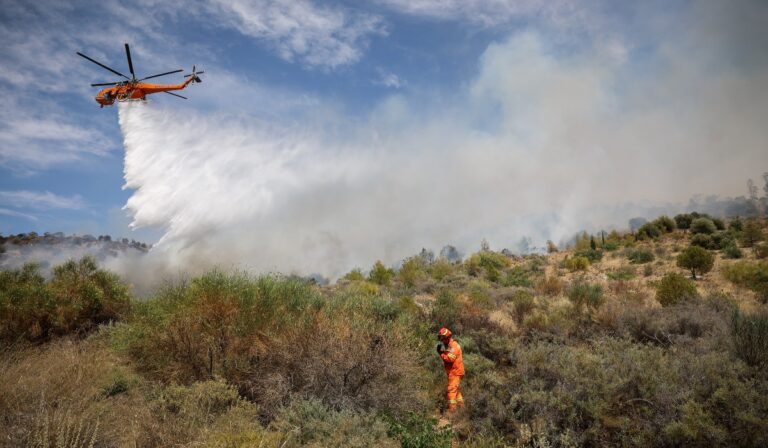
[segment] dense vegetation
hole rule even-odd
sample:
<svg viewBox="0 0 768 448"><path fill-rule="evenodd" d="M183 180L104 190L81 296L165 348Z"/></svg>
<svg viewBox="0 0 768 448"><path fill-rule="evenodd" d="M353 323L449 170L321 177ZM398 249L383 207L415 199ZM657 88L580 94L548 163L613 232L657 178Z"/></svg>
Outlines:
<svg viewBox="0 0 768 448"><path fill-rule="evenodd" d="M125 283L87 258L59 266L45 279L34 265L0 273L0 420L4 424L1 446L402 446L406 447L489 446L762 446L768 445L768 268L764 243L765 222L754 219L723 221L697 214L638 223L634 233L580 234L566 250L553 248L548 255L513 256L491 251L487 245L460 261L424 251L393 268L377 261L368 272L356 269L331 286L321 286L297 277L214 271L193 279L170 281L145 300L131 299ZM451 326L464 350L467 374L463 386L468 408L447 420L442 419L444 372L434 352L434 332L441 326Z"/></svg>

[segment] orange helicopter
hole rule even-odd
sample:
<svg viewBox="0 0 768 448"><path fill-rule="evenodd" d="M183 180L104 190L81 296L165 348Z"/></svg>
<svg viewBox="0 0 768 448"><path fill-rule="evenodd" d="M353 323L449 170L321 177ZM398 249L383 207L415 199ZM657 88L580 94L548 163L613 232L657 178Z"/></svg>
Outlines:
<svg viewBox="0 0 768 448"><path fill-rule="evenodd" d="M145 83L144 80L181 72L184 71L180 69L137 79L134 70L129 46L126 42L125 47L129 69L132 76L130 78L123 74L79 52L76 53L82 57L117 75L126 79L126 81L121 81L105 83L95 83L90 86L113 86L102 90L96 95L95 100L99 103L101 107L112 105L116 101L120 102L146 100L147 95L161 92L184 99L187 97L169 92L173 90L181 90L191 83L202 82L198 75L205 72L201 71L197 72L193 66L192 73L184 76L188 79L181 83L172 85Z"/></svg>

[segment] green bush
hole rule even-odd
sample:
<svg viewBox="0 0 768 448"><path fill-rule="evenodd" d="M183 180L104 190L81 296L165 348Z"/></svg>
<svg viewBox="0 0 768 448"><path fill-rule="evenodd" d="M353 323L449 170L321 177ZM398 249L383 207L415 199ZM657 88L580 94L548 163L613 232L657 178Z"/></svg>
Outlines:
<svg viewBox="0 0 768 448"><path fill-rule="evenodd" d="M446 288L440 290L437 295L437 298L433 305L432 312L432 320L437 327L447 327L455 330L456 325L459 321L461 310L461 306L454 291Z"/></svg>
<svg viewBox="0 0 768 448"><path fill-rule="evenodd" d="M732 242L723 248L723 254L725 258L730 259L739 259L743 257L743 253L742 251L735 242Z"/></svg>
<svg viewBox="0 0 768 448"><path fill-rule="evenodd" d="M748 364L758 368L763 368L768 366L768 314L764 312L753 314L743 315L736 309L733 314L731 327L733 343L736 354Z"/></svg>
<svg viewBox="0 0 768 448"><path fill-rule="evenodd" d="M350 281L364 281L365 277L362 272L360 268L356 268L344 275L343 279Z"/></svg>
<svg viewBox="0 0 768 448"><path fill-rule="evenodd" d="M662 232L654 223L644 223L637 231L637 234L640 239L644 239L647 238L652 239L657 238L661 236Z"/></svg>
<svg viewBox="0 0 768 448"><path fill-rule="evenodd" d="M589 265L589 261L586 257L580 256L575 256L567 258L563 261L563 266L567 269L572 272L579 271L584 271L588 269Z"/></svg>
<svg viewBox="0 0 768 448"><path fill-rule="evenodd" d="M761 261L755 263L744 260L737 262L731 265L724 266L722 269L723 276L728 280L736 284L750 289L756 292L760 300L764 302L768 302L768 262Z"/></svg>
<svg viewBox="0 0 768 448"><path fill-rule="evenodd" d="M522 266L516 266L507 272L502 282L504 286L531 287L533 286L533 283L529 277L528 273Z"/></svg>
<svg viewBox="0 0 768 448"><path fill-rule="evenodd" d="M371 270L369 274L369 280L372 282L382 286L388 286L391 282L394 272L390 269L385 266L380 260L377 260Z"/></svg>
<svg viewBox="0 0 768 448"><path fill-rule="evenodd" d="M291 402L289 406L283 409L272 424L271 428L280 432L293 435L285 441L293 442L287 446L336 447L388 447L392 448L400 446L394 434L390 435L392 425L383 418L379 417L372 413L358 412L351 410L334 410L317 399L298 399Z"/></svg>
<svg viewBox="0 0 768 448"><path fill-rule="evenodd" d="M707 234L694 234L691 239L691 245L699 247L706 249L714 248L715 246L713 240L711 236Z"/></svg>
<svg viewBox="0 0 768 448"><path fill-rule="evenodd" d="M416 414L412 414L410 417L402 421L390 420L390 425L389 436L400 440L402 448L451 448L453 436L451 427L437 428L437 420Z"/></svg>
<svg viewBox="0 0 768 448"><path fill-rule="evenodd" d="M298 278L273 276L253 277L240 273L211 272L188 282L168 285L150 300L137 304L133 319L125 326L114 331L115 344L133 358L138 369L152 378L186 383L220 377L236 387L246 397L259 406L264 417L272 417L293 396L313 397L332 407L345 406L404 412L418 406L419 385L407 378L418 370L418 340L414 333L413 314L382 298L346 292L325 296L307 282ZM417 398L410 401L391 401L389 393Z"/></svg>
<svg viewBox="0 0 768 448"><path fill-rule="evenodd" d="M712 221L715 226L716 230L722 231L726 229L726 227L725 223L722 219L716 218L712 218Z"/></svg>
<svg viewBox="0 0 768 448"><path fill-rule="evenodd" d="M677 304L689 300L697 298L698 294L695 284L690 280L679 274L675 273L667 273L660 281L656 288L656 300L664 307Z"/></svg>
<svg viewBox="0 0 768 448"><path fill-rule="evenodd" d="M636 271L634 267L630 266L624 266L608 272L607 271L606 276L611 280L630 280L635 277Z"/></svg>
<svg viewBox="0 0 768 448"><path fill-rule="evenodd" d="M530 292L523 290L518 290L514 292L511 298L515 312L515 316L518 323L522 323L525 316L533 310L535 306L534 297Z"/></svg>
<svg viewBox="0 0 768 448"><path fill-rule="evenodd" d="M595 263L601 261L603 257L603 253L601 250L593 249L586 249L588 250L583 250L575 252L574 256L580 256L588 259L590 263Z"/></svg>
<svg viewBox="0 0 768 448"><path fill-rule="evenodd" d="M440 257L431 265L429 270L431 275L435 280L440 281L444 280L447 277L452 274L454 267L452 263L444 257Z"/></svg>
<svg viewBox="0 0 768 448"><path fill-rule="evenodd" d="M94 259L90 257L85 257L77 261L71 260L54 268L52 278L48 281L44 280L37 265L29 264L17 270L0 271L0 339L7 341L22 339L33 341L44 340L51 336L86 332L104 323L117 320L126 315L130 308L128 288L115 274L99 269Z"/></svg>
<svg viewBox="0 0 768 448"><path fill-rule="evenodd" d="M643 264L651 262L656 259L654 255L651 251L640 249L635 249L633 250L628 250L627 257L631 263L636 264Z"/></svg>
<svg viewBox="0 0 768 448"><path fill-rule="evenodd" d="M423 257L419 256L416 256L406 259L398 272L398 277L403 284L408 287L414 287L420 281L426 278L429 267Z"/></svg>
<svg viewBox="0 0 768 448"><path fill-rule="evenodd" d="M585 280L580 278L575 281L566 289L566 295L578 311L585 307L592 309L597 309L605 302L602 285L596 284L591 284Z"/></svg>
<svg viewBox="0 0 768 448"><path fill-rule="evenodd" d="M768 258L768 243L760 243L754 245L753 250L757 259L763 259Z"/></svg>
<svg viewBox="0 0 768 448"><path fill-rule="evenodd" d="M715 225L712 220L708 218L703 217L692 220L690 227L691 233L696 234L701 234L699 233L708 234L713 234L717 229Z"/></svg>
<svg viewBox="0 0 768 448"><path fill-rule="evenodd" d="M654 221L654 225L665 233L670 233L677 229L676 221L666 215L662 215Z"/></svg>
<svg viewBox="0 0 768 448"><path fill-rule="evenodd" d="M674 218L677 228L685 230L690 228L693 218L690 214L677 214Z"/></svg>
<svg viewBox="0 0 768 448"><path fill-rule="evenodd" d="M693 279L696 279L696 274L698 273L702 275L710 271L714 265L714 255L709 251L697 246L690 246L677 256L677 266L683 268L690 270Z"/></svg>
<svg viewBox="0 0 768 448"><path fill-rule="evenodd" d="M742 245L745 247L752 247L756 244L764 239L764 235L762 231L761 227L758 221L754 219L749 219L744 226L744 229L742 233Z"/></svg>
<svg viewBox="0 0 768 448"><path fill-rule="evenodd" d="M605 241L607 242L603 245L603 249L610 252L618 250L620 246L619 242L615 241Z"/></svg>

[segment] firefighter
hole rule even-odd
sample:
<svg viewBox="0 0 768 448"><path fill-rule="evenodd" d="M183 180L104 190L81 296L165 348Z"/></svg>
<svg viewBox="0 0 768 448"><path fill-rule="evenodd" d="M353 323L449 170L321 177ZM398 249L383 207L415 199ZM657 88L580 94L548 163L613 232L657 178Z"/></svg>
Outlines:
<svg viewBox="0 0 768 448"><path fill-rule="evenodd" d="M457 406L464 407L464 400L460 390L460 385L461 379L465 374L461 347L456 341L452 339L452 333L448 328L442 327L438 333L438 338L440 342L437 346L437 351L444 363L444 367L447 375L447 389L448 411L452 412L456 410Z"/></svg>

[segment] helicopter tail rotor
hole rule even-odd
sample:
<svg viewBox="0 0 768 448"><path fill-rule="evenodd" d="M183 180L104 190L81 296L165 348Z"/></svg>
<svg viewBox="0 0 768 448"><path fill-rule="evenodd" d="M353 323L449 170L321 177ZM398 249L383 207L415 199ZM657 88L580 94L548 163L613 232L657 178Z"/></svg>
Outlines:
<svg viewBox="0 0 768 448"><path fill-rule="evenodd" d="M204 73L204 71L196 71L196 66L193 65L192 72L192 73L183 76L186 78L187 77L192 77L192 79L191 83L200 83L203 81L196 75Z"/></svg>

